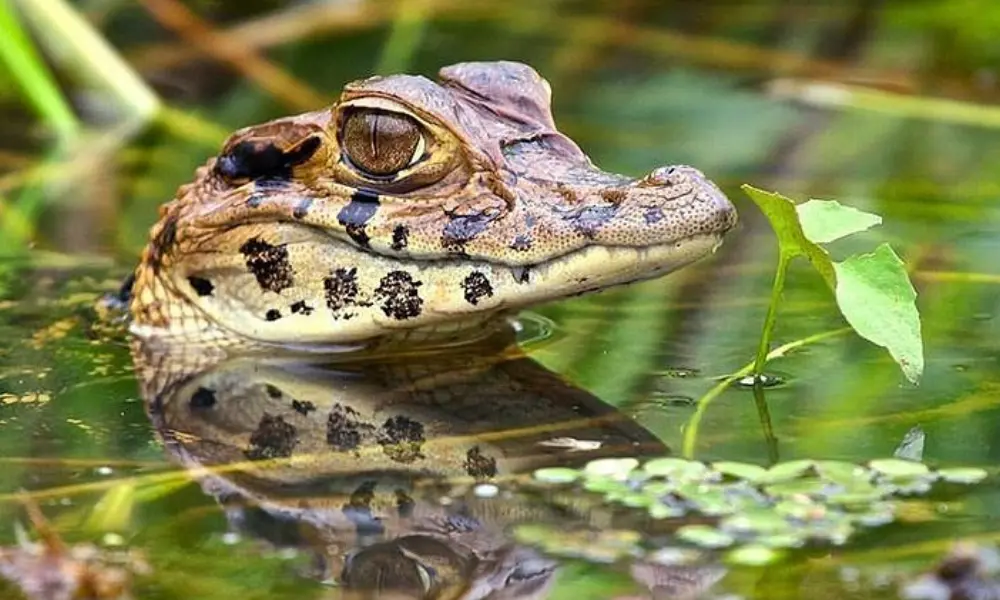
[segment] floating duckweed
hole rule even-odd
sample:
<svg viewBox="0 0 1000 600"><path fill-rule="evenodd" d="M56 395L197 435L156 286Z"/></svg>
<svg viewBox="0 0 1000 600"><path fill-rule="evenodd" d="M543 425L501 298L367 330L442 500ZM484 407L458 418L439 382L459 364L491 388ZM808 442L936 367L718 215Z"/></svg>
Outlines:
<svg viewBox="0 0 1000 600"><path fill-rule="evenodd" d="M689 542L702 547L711 548L723 548L731 545L736 542L734 537L726 533L708 525L687 525L678 529L676 534L679 539Z"/></svg>
<svg viewBox="0 0 1000 600"><path fill-rule="evenodd" d="M818 474L825 479L832 482L847 486L855 485L860 482L866 483L871 481L872 477L872 472L864 467L852 463L840 461L816 461L815 468Z"/></svg>
<svg viewBox="0 0 1000 600"><path fill-rule="evenodd" d="M793 533L786 533L774 535L767 535L756 538L756 543L760 545L767 546L773 548L798 548L804 546L807 540L807 534L803 532L797 532Z"/></svg>
<svg viewBox="0 0 1000 600"><path fill-rule="evenodd" d="M585 474L590 477L607 477L621 481L627 479L630 473L639 465L639 461L634 458L606 458L604 459L597 459L588 463L585 468Z"/></svg>
<svg viewBox="0 0 1000 600"><path fill-rule="evenodd" d="M688 517L715 518L712 522L682 525L676 531L677 540L704 548L725 548L736 545L764 552L762 556L781 556L783 549L800 547L810 542L844 544L857 529L884 525L900 518L903 504L896 500L906 494L925 493L938 478L957 483L975 483L987 477L987 471L976 468L933 470L921 463L898 459L873 460L868 466L833 460L795 460L768 467L733 461L719 461L711 464L671 457L652 459L642 465L635 459L601 459L591 462L582 470L551 468L536 470L534 480L543 484L574 484L578 487L561 490L568 495L581 488L597 493L605 500L657 520ZM605 561L614 557L641 555L638 532L634 541L618 539L611 533L588 531L579 534L553 528L545 531L545 539L534 543L555 554Z"/></svg>
<svg viewBox="0 0 1000 600"><path fill-rule="evenodd" d="M809 471L814 467L814 461L808 460L796 460L775 465L768 469L767 472L760 481L762 482L775 483L800 477Z"/></svg>
<svg viewBox="0 0 1000 600"><path fill-rule="evenodd" d="M657 550L647 557L648 560L662 565L671 566L679 566L693 564L703 559L703 553L697 550L687 548L669 547L665 547Z"/></svg>
<svg viewBox="0 0 1000 600"><path fill-rule="evenodd" d="M764 491L768 494L774 496L795 496L799 495L816 496L823 495L829 484L824 480L817 478L790 480L766 486Z"/></svg>
<svg viewBox="0 0 1000 600"><path fill-rule="evenodd" d="M760 508L755 510L725 518L719 523L719 527L724 530L741 534L771 535L791 533L793 525L781 515L767 508Z"/></svg>
<svg viewBox="0 0 1000 600"><path fill-rule="evenodd" d="M584 488L589 491L602 493L608 496L618 496L626 494L632 490L626 482L604 477L593 477L585 480L584 484Z"/></svg>
<svg viewBox="0 0 1000 600"><path fill-rule="evenodd" d="M743 480L752 482L761 481L766 477L768 470L762 467L753 464L729 461L721 461L712 464L712 468L716 471L724 475Z"/></svg>
<svg viewBox="0 0 1000 600"><path fill-rule="evenodd" d="M683 459L673 458L660 458L648 461L644 466L643 470L650 475L678 479L684 479L691 480L703 478L710 473L708 469L703 463Z"/></svg>
<svg viewBox="0 0 1000 600"><path fill-rule="evenodd" d="M552 554L570 557L577 557L598 562L612 562L626 556L634 556L640 553L637 545L641 537L638 532L620 529L611 529L600 531L583 530L583 531L568 532L563 529L539 523L518 525L513 532L515 539L521 543L537 546Z"/></svg>
<svg viewBox="0 0 1000 600"><path fill-rule="evenodd" d="M729 551L726 555L726 560L731 563L748 566L761 566L773 563L782 557L782 553L768 546L755 544L742 547Z"/></svg>
<svg viewBox="0 0 1000 600"><path fill-rule="evenodd" d="M536 470L533 475L535 479L543 482L555 484L571 483L579 479L583 474L579 471L574 469L557 467L545 468Z"/></svg>
<svg viewBox="0 0 1000 600"><path fill-rule="evenodd" d="M900 478L908 478L924 476L930 474L930 469L923 463L900 459L880 459L872 460L869 464L871 469L885 476L893 479Z"/></svg>
<svg viewBox="0 0 1000 600"><path fill-rule="evenodd" d="M681 507L673 505L669 505L655 500L648 508L649 516L655 519L676 518L684 515L686 511Z"/></svg>
<svg viewBox="0 0 1000 600"><path fill-rule="evenodd" d="M984 469L976 468L950 468L938 470L938 474L942 480L953 483L968 484L978 483L986 478L989 474Z"/></svg>

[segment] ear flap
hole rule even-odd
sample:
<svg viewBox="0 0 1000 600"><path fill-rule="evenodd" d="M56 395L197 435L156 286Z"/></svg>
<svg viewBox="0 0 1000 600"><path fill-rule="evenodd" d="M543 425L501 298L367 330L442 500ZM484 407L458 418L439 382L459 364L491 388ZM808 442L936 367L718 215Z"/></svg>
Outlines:
<svg viewBox="0 0 1000 600"><path fill-rule="evenodd" d="M475 62L459 63L441 69L438 74L443 86L461 89L477 105L515 123L526 125L528 129L540 131L554 131L555 127L550 107L551 89L548 83L532 68L521 63L506 61L494 62Z"/></svg>

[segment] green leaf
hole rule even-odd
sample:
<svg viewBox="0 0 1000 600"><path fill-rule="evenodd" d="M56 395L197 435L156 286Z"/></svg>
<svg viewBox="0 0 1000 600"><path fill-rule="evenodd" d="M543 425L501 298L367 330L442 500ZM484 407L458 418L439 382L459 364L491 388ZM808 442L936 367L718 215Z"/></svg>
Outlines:
<svg viewBox="0 0 1000 600"><path fill-rule="evenodd" d="M849 235L865 230L882 223L881 216L843 205L835 201L810 200L795 207L802 229L806 238L817 244L828 243Z"/></svg>
<svg viewBox="0 0 1000 600"><path fill-rule="evenodd" d="M575 481L583 475L577 470L568 468L556 467L537 469L533 474L535 479L543 482L556 484L565 483L570 483Z"/></svg>
<svg viewBox="0 0 1000 600"><path fill-rule="evenodd" d="M851 327L861 336L878 345L886 348L910 382L917 383L922 375L924 364L920 319L915 303L916 293L910 282L903 263L887 244L882 244L872 253L853 256L840 263L833 263L836 275L835 295L838 306Z"/></svg>
<svg viewBox="0 0 1000 600"><path fill-rule="evenodd" d="M809 239L804 233L795 204L788 198L780 194L761 190L745 184L741 187L757 205L769 221L778 238L779 250L783 257L790 259L799 256L805 256L832 290L836 287L836 277L833 264L825 250Z"/></svg>
<svg viewBox="0 0 1000 600"><path fill-rule="evenodd" d="M938 471L939 476L945 481L953 483L957 483L972 484L984 480L988 475L987 471L979 468L970 467L968 468L956 468L942 469Z"/></svg>
<svg viewBox="0 0 1000 600"><path fill-rule="evenodd" d="M910 429L904 436L900 443L894 451L893 456L897 458L915 461L921 461L923 457L926 435L921 427L918 425Z"/></svg>
<svg viewBox="0 0 1000 600"><path fill-rule="evenodd" d="M895 459L876 459L869 462L869 465L872 470L892 478L904 478L924 476L930 474L930 469L922 463L907 460Z"/></svg>

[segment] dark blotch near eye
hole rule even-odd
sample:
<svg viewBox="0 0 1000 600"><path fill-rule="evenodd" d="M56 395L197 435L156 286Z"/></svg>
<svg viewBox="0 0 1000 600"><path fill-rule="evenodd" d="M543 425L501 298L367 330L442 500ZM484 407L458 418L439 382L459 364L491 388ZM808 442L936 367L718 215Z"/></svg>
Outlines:
<svg viewBox="0 0 1000 600"><path fill-rule="evenodd" d="M204 409L213 407L216 403L215 391L204 387L199 387L192 395L190 399L190 407L193 409Z"/></svg>
<svg viewBox="0 0 1000 600"><path fill-rule="evenodd" d="M268 396L273 399L277 399L282 398L283 394L281 390L275 386L270 384L265 385L265 390Z"/></svg>
<svg viewBox="0 0 1000 600"><path fill-rule="evenodd" d="M209 280L194 276L188 277L188 281L191 286L199 296L211 296L214 290L214 286Z"/></svg>
<svg viewBox="0 0 1000 600"><path fill-rule="evenodd" d="M464 296L467 302L476 306L483 297L492 297L494 293L492 286L487 276L483 273L479 271L472 271L463 281Z"/></svg>
<svg viewBox="0 0 1000 600"><path fill-rule="evenodd" d="M238 143L220 156L215 165L216 172L228 179L253 179L272 178L286 180L291 178L293 166L303 163L313 156L322 143L319 137L311 136L289 151L283 151L270 142L249 140Z"/></svg>
<svg viewBox="0 0 1000 600"><path fill-rule="evenodd" d="M267 321L275 321L280 319L282 315L279 310L275 309L271 309L266 312L265 317Z"/></svg>

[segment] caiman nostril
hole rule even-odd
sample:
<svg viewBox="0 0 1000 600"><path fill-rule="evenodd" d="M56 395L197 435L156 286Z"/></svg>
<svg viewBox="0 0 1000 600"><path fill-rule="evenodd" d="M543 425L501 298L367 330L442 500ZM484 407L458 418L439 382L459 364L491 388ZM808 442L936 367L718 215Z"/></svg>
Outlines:
<svg viewBox="0 0 1000 600"><path fill-rule="evenodd" d="M672 177L678 169L674 166L667 166L655 169L644 178L644 184L656 186L664 186L673 184Z"/></svg>

